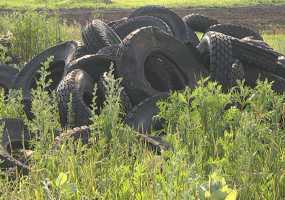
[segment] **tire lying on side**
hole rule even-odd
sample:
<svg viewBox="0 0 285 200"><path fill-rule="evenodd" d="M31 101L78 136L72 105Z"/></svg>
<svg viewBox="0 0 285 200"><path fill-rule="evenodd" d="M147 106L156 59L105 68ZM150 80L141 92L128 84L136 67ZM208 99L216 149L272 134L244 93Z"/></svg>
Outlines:
<svg viewBox="0 0 285 200"><path fill-rule="evenodd" d="M31 89L36 87L36 81L39 76L39 71L42 65L41 64L45 62L49 57L54 57L53 61L50 65L49 69L51 73L49 78L53 81L49 89L52 90L56 88L58 84L61 80L64 72L65 66L73 59L77 46L77 42L73 41L68 41L50 48L44 51L35 57L23 67L23 68L17 75L14 81L13 88L22 89L23 93L24 109L29 119L31 119L33 115L30 110L31 108Z"/></svg>
<svg viewBox="0 0 285 200"><path fill-rule="evenodd" d="M217 81L222 84L224 89L228 89L232 87L235 83L237 79L242 79L243 77L242 68L240 73L234 73L233 65L235 61L232 50L232 41L230 37L221 33L215 32L207 32L202 39L200 43L197 47L202 56L205 65L209 67L210 76L213 80ZM238 71L240 69L234 69Z"/></svg>
<svg viewBox="0 0 285 200"><path fill-rule="evenodd" d="M63 79L58 86L57 90L59 111L60 115L60 121L63 128L68 126L73 127L81 126L85 125L89 123L89 119L91 115L91 108L93 95L94 81L86 72L80 69L75 69L66 75Z"/></svg>
<svg viewBox="0 0 285 200"><path fill-rule="evenodd" d="M13 86L13 82L18 72L18 69L14 68L14 67L2 64L0 64L0 88L3 88L5 91L6 94L10 88L11 89Z"/></svg>
<svg viewBox="0 0 285 200"><path fill-rule="evenodd" d="M93 54L97 53L97 51L104 47L109 46L113 44L119 44L121 41L119 36L106 24L100 20L96 19L86 25L84 29L82 31L82 39L87 49L89 54Z"/></svg>
<svg viewBox="0 0 285 200"><path fill-rule="evenodd" d="M256 40L263 40L262 36L256 31L251 29L244 26L231 24L216 24L211 26L210 26L207 32L209 31L213 31L221 33L237 38L241 39L247 37L251 36Z"/></svg>
<svg viewBox="0 0 285 200"><path fill-rule="evenodd" d="M22 120L18 119L10 118L0 119L0 123L5 125L3 130L4 130L1 141L0 152L0 158L2 162L1 161L0 167L2 170L6 170L10 168L15 168L15 167L19 169L25 174L29 171L29 168L26 164L19 160L16 160L12 155L12 151L14 151L18 149L24 149L28 147L29 145L30 137L29 133Z"/></svg>
<svg viewBox="0 0 285 200"><path fill-rule="evenodd" d="M124 38L129 34L134 31L142 27L151 26L156 27L165 32L171 35L173 35L173 34L170 28L164 21L159 18L150 16L140 16L138 17L130 18L123 22L113 27L114 31L123 39Z"/></svg>
<svg viewBox="0 0 285 200"><path fill-rule="evenodd" d="M217 24L219 24L218 20L202 15L200 14L195 13L187 15L182 18L186 25L194 31L199 32L205 33L209 28L211 26Z"/></svg>
<svg viewBox="0 0 285 200"><path fill-rule="evenodd" d="M207 74L207 70L198 60L195 55L197 50L188 48L179 41L167 34L154 27L145 27L132 32L129 36L125 38L118 49L118 55L120 55L116 64L116 69L119 76L123 78L122 83L134 106L144 99L160 92L167 92L170 90L179 90L184 88L187 86L194 87L198 78L202 75ZM155 65L151 64L154 57L156 61L163 62L158 66L156 62ZM169 64L164 65L165 61Z"/></svg>
<svg viewBox="0 0 285 200"><path fill-rule="evenodd" d="M163 20L170 28L173 33L174 37L184 43L190 43L194 46L196 46L199 42L199 40L197 36L192 29L188 28L181 18L175 13L169 9L163 7L157 6L146 6L138 9L133 12L129 17L130 18L138 17L139 16L150 16L157 17Z"/></svg>

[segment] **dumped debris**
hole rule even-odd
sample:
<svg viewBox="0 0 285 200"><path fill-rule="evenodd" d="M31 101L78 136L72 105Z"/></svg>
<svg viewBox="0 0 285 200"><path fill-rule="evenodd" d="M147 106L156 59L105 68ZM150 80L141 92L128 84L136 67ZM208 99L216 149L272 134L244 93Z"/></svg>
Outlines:
<svg viewBox="0 0 285 200"><path fill-rule="evenodd" d="M107 24L100 20L96 19L89 23L82 30L82 38L83 44L75 41L69 41L50 48L44 51L30 61L19 71L7 65L0 65L0 85L7 91L13 88L23 90L23 101L28 119L32 119L31 106L31 89L35 87L35 80L43 62L50 57L54 58L50 66L50 77L53 83L49 89L55 90L59 98L58 103L62 128L70 127L74 129L62 133L56 138L55 146L60 145L64 138L82 139L83 143L87 145L90 134L90 130L88 126L90 122L92 98L95 83L99 86L97 94L98 113L104 101L106 91L102 82L103 74L109 71L110 66L114 66L115 77L121 77L123 89L121 97L126 110L125 122L139 132L138 137L158 151L169 149L169 145L165 143L158 137L152 137L147 135L151 128L159 130L164 122L157 120L153 120L153 116L157 115L158 109L155 104L158 100L166 98L170 91L182 90L186 87L194 88L199 78L209 76L211 80L218 81L226 91L236 84L237 80L244 79L247 86L254 87L258 78L262 80L266 78L274 82L273 89L279 92L283 92L285 88L285 56L275 51L266 43L258 32L249 28L240 25L226 24L220 24L216 19L198 14L191 14L181 18L177 14L166 8L154 6L147 6L135 10L129 17L116 20ZM27 170L28 166L16 160L10 156L7 145L2 145L4 149L0 155L6 159L7 168L16 167ZM68 120L68 105L71 105L72 119ZM8 127L9 134L16 135L17 131ZM200 41L196 32L202 32L203 36ZM23 148L19 144L16 148Z"/></svg>

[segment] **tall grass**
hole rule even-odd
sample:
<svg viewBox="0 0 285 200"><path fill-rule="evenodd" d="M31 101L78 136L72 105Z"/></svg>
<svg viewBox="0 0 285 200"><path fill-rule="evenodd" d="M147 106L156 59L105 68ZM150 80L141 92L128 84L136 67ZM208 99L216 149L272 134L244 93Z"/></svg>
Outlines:
<svg viewBox="0 0 285 200"><path fill-rule="evenodd" d="M267 82L259 82L255 89L250 89L241 82L228 93L223 93L220 85L204 79L200 81L196 89L187 89L182 92L174 92L169 99L159 103L160 111L159 116L164 119L165 123L163 131L167 134L164 139L172 144L172 149L156 156L135 139L135 131L123 124L120 118L122 112L119 97L121 89L119 84L121 80L116 80L110 71L106 76L107 99L101 114L92 116L92 124L91 141L89 146L68 141L57 149L52 149L54 133L59 123L58 114L54 97L48 95L45 89L48 85L42 80L46 80L47 63L43 68L37 89L33 93L32 109L35 115L35 120L27 123L31 131L39 136L34 142L35 150L30 162L32 169L30 175L11 180L5 177L0 179L0 191L2 199L227 199L285 199L285 184L284 173L285 169L284 156L285 148L284 123L281 119L283 109L284 95L276 94L271 88L271 84ZM14 107L12 103L4 105L3 94L0 100L0 118ZM23 113L22 107L17 107L19 113Z"/></svg>

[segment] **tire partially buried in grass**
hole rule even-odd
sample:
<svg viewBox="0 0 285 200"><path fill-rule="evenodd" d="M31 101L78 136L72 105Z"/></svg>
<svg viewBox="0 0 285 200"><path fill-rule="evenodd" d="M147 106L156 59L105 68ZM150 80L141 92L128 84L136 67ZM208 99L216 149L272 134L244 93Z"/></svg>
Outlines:
<svg viewBox="0 0 285 200"><path fill-rule="evenodd" d="M68 41L50 48L44 51L35 57L25 65L21 71L17 75L14 81L13 87L17 89L22 89L23 93L24 109L26 113L28 118L30 119L34 116L31 112L31 89L36 88L36 82L40 75L39 72L43 64L49 57L53 57L53 60L49 68L51 74L48 78L52 79L52 83L49 90L53 90L56 89L58 84L61 80L63 76L66 65L73 59L78 43L74 41Z"/></svg>
<svg viewBox="0 0 285 200"><path fill-rule="evenodd" d="M187 86L194 87L201 75L208 74L207 70L199 61L196 57L197 50L188 48L179 41L167 34L154 27L145 27L135 31L125 38L118 50L119 59L116 62L117 75L123 78L122 83L134 106L146 98L154 95L160 92L167 92L171 90L179 90L183 89Z"/></svg>
<svg viewBox="0 0 285 200"><path fill-rule="evenodd" d="M60 120L62 127L67 127L68 125L71 127L76 127L85 125L89 123L89 119L91 115L91 111L92 99L94 84L94 79L89 76L86 72L80 69L75 69L67 74L64 78L60 83L57 89L57 93L59 101Z"/></svg>
<svg viewBox="0 0 285 200"><path fill-rule="evenodd" d="M19 72L18 69L17 69L13 67L8 65L0 64L0 88L3 88L6 94L9 92L7 91L13 87L13 82L16 77L17 73Z"/></svg>
<svg viewBox="0 0 285 200"><path fill-rule="evenodd" d="M22 161L24 160L18 160L13 157L16 155L13 155L15 151L28 148L30 139L30 136L22 120L18 119L10 118L0 119L0 124L4 124L3 133L1 140L0 153L0 160L1 158L0 168L3 170L7 170L11 169L11 168L20 170L22 174L27 174L29 170L29 167Z"/></svg>

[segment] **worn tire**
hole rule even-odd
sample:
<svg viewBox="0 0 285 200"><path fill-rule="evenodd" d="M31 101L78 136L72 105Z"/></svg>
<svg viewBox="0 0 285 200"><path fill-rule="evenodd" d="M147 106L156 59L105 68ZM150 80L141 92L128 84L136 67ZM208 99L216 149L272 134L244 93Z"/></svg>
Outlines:
<svg viewBox="0 0 285 200"><path fill-rule="evenodd" d="M46 61L49 57L53 56L54 57L53 61L50 65L50 70L51 74L50 77L53 82L48 90L55 90L58 84L61 80L66 66L73 58L77 47L77 42L73 41L68 41L55 46L48 49L44 51L35 57L29 62L25 65L23 69L18 73L14 81L13 87L17 89L22 89L23 93L24 109L26 113L28 118L31 119L33 115L30 110L31 108L31 89L36 88L36 79L40 76L39 71L41 68L41 64Z"/></svg>
<svg viewBox="0 0 285 200"><path fill-rule="evenodd" d="M153 117L158 114L159 110L159 109L156 104L159 100L161 100L166 99L169 95L169 93L159 93L154 96L147 98L135 106L127 115L125 119L125 123L136 130L137 131L141 133L145 133L150 132L152 128L155 130L160 130L162 127L162 121L160 120L154 120Z"/></svg>
<svg viewBox="0 0 285 200"><path fill-rule="evenodd" d="M121 23L125 23L123 22L127 21L128 18L126 17L125 17L121 18L121 19L108 22L108 24L107 25L112 28L113 28Z"/></svg>
<svg viewBox="0 0 285 200"><path fill-rule="evenodd" d="M86 145L89 143L90 133L91 132L89 127L87 126L82 126L80 127L76 127L72 129L70 129L60 133L60 135L55 138L55 143L54 141L53 149L55 149L59 147L64 141L71 139L74 141L76 141L80 140L82 143L82 144Z"/></svg>
<svg viewBox="0 0 285 200"><path fill-rule="evenodd" d="M4 123L4 130L1 141L0 156L1 161L0 167L2 170L6 170L10 168L15 168L15 167L21 170L21 172L27 173L29 171L29 167L27 165L20 161L12 157L12 150L21 149L28 147L30 139L30 137L29 133L22 120L10 118L0 119L0 123Z"/></svg>
<svg viewBox="0 0 285 200"><path fill-rule="evenodd" d="M233 63L234 64L235 60L233 56L232 47L232 42L230 37L221 33L215 32L207 32L202 39L200 43L197 47L203 58L204 63L208 66L210 71L210 75L213 80L217 81L222 84L224 89L228 89L232 87L236 81L237 77L232 76L234 75L232 68Z"/></svg>
<svg viewBox="0 0 285 200"><path fill-rule="evenodd" d="M91 115L92 96L93 95L94 81L86 72L80 69L75 69L66 75L60 83L56 91L58 96L58 102L60 114L60 120L62 127L71 126L69 127L74 127L86 125L89 123L89 119ZM72 108L67 108L69 104Z"/></svg>
<svg viewBox="0 0 285 200"><path fill-rule="evenodd" d="M285 66L278 62L278 58L280 54L270 49L261 47L235 38L231 38L232 42L233 55L243 63L248 66L254 66L258 68L263 71L271 73L279 76L285 78Z"/></svg>
<svg viewBox="0 0 285 200"><path fill-rule="evenodd" d="M212 25L219 24L218 20L202 15L200 14L195 13L187 15L182 18L185 24L194 31L199 32L205 33Z"/></svg>
<svg viewBox="0 0 285 200"><path fill-rule="evenodd" d="M244 26L231 24L218 24L211 26L207 31L207 32L212 31L221 33L237 38L241 39L246 37L251 36L256 40L263 40L262 36L256 31L251 29Z"/></svg>
<svg viewBox="0 0 285 200"><path fill-rule="evenodd" d="M138 17L130 18L127 20L113 27L114 31L123 39L129 34L134 31L142 27L153 26L151 27L156 27L165 32L171 35L173 35L173 34L170 28L164 21L159 18L150 16L140 16Z"/></svg>
<svg viewBox="0 0 285 200"><path fill-rule="evenodd" d="M89 54L93 54L97 53L97 51L104 47L120 43L121 41L119 36L106 24L100 20L93 20L92 22L87 24L85 28L82 31L82 39L89 53Z"/></svg>
<svg viewBox="0 0 285 200"><path fill-rule="evenodd" d="M11 66L0 64L0 88L3 88L5 91L6 94L10 88L11 89L13 86L13 82L19 70Z"/></svg>
<svg viewBox="0 0 285 200"><path fill-rule="evenodd" d="M197 36L192 29L188 28L181 18L175 13L169 9L163 7L157 6L146 6L138 9L133 12L128 18L132 18L140 16L150 16L157 17L161 19L166 23L167 23L173 33L174 37L184 43L190 43L194 46L196 46L199 42L199 40Z"/></svg>
<svg viewBox="0 0 285 200"><path fill-rule="evenodd" d="M179 41L156 28L152 27L144 27L133 32L127 37L126 37L118 50L119 59L116 63L118 75L123 78L122 83L134 106L144 99L160 92L167 92L170 90L178 90L182 89L186 86L195 87L197 79L201 75L207 74L207 70L198 60L195 55L197 50L195 48L191 49L188 48ZM154 58L168 61L169 64L165 65L162 63L158 67L151 64Z"/></svg>

